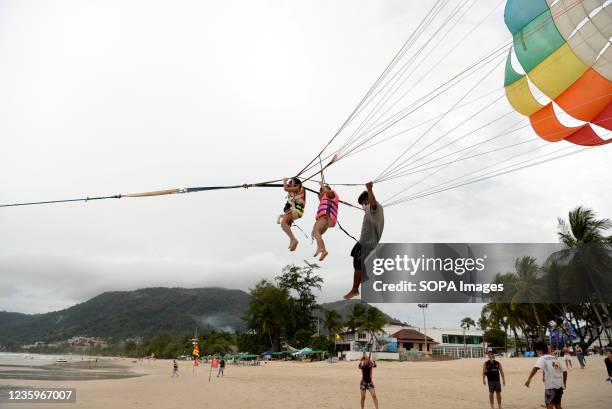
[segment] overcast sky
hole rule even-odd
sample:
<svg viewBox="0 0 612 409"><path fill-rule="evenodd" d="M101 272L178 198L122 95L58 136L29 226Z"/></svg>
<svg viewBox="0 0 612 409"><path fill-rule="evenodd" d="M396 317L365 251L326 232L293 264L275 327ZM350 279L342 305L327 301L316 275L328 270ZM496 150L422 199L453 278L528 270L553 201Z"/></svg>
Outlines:
<svg viewBox="0 0 612 409"><path fill-rule="evenodd" d="M179 187L232 184L276 179L293 175L319 152L428 11L431 2L394 0L269 1L44 1L0 0L0 136L2 143L0 166L0 203L101 195ZM65 308L105 291L161 286L249 288L263 278L273 278L285 264L313 261L314 246L298 231L299 247L295 253L287 252L287 239L275 223L285 198L279 189L241 189L172 196L0 209L0 310L39 313ZM556 242L557 217L582 204L612 218L611 148L604 147L521 171L387 208L383 242ZM407 102L430 90L478 57L511 37L503 24L503 10L495 0L477 0L442 43L428 51L426 63L412 81L416 85ZM326 179L341 182L364 182L377 176L402 151L424 133L426 126L339 162L328 169ZM352 278L351 241L336 228L324 235L330 254L320 270L325 282L319 301L337 301L350 287ZM430 308L429 324L454 327L466 314L478 319L480 305L435 305ZM404 128L441 113L478 82L488 67L441 101L423 107L401 124ZM468 111L454 111L422 139L423 147L466 119ZM435 176L440 182L506 156L501 155L462 163ZM418 325L422 320L415 305L379 305L388 314ZM503 66L499 64L466 101L495 89L502 93ZM375 185L381 200L419 180L423 173ZM503 97L463 130L470 130L512 109ZM360 232L361 213L343 206L339 220L354 236ZM468 145L502 130L509 123L497 123L476 137L463 140L451 149ZM311 232L316 198L310 194L300 228ZM535 137L532 129L506 136L502 145ZM361 188L339 187L340 196L355 203ZM547 144L539 140L527 150ZM516 112L508 120L523 120ZM341 144L349 134L338 137Z"/></svg>

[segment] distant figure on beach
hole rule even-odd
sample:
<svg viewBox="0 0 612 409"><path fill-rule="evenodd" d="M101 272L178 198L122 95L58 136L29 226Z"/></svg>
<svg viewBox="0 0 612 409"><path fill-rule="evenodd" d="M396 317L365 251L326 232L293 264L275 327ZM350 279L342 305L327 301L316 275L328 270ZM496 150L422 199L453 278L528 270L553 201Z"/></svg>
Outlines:
<svg viewBox="0 0 612 409"><path fill-rule="evenodd" d="M607 371L607 381L612 383L612 349L608 349L606 358L604 361Z"/></svg>
<svg viewBox="0 0 612 409"><path fill-rule="evenodd" d="M489 398L491 409L494 409L494 393L496 396L499 409L502 409L502 398L501 398L502 382L505 388L505 376L500 362L495 360L495 356L493 351L488 351L487 355L488 359L483 365L482 373L483 385L487 385L488 381ZM500 374L501 376L501 383L500 380Z"/></svg>
<svg viewBox="0 0 612 409"><path fill-rule="evenodd" d="M219 363L219 368L218 372L217 377L221 376L222 378L224 375L224 371L226 362L225 361L224 357L221 357Z"/></svg>
<svg viewBox="0 0 612 409"><path fill-rule="evenodd" d="M292 223L303 216L305 208L305 190L300 179L296 177L290 179L284 178L283 181L283 187L287 195L287 201L283 210L283 214L280 215L277 222L281 225L282 230L286 233L290 240L288 249L293 252L297 248L298 242L291 229Z"/></svg>
<svg viewBox="0 0 612 409"><path fill-rule="evenodd" d="M361 370L362 376L360 384L361 399L360 401L361 409L364 409L365 402L366 396L366 390L370 392L374 403L375 408L378 409L378 400L376 395L375 388L373 381L373 370L376 366L376 362L371 360L364 352L359 364L359 369Z"/></svg>
<svg viewBox="0 0 612 409"><path fill-rule="evenodd" d="M320 201L316 216L316 221L313 227L312 235L317 244L317 248L314 257L319 256L319 261L323 261L328 254L322 237L325 232L336 225L337 221L339 206L339 196L330 186L321 181L320 183L319 199Z"/></svg>
<svg viewBox="0 0 612 409"><path fill-rule="evenodd" d="M173 366L171 378L172 376L172 378L176 376L177 377L179 376L178 371L178 364L176 360L173 360Z"/></svg>
<svg viewBox="0 0 612 409"><path fill-rule="evenodd" d="M548 354L548 347L545 342L536 342L535 349L539 357L524 386L529 387L532 378L536 375L537 371L541 369L544 374L545 404L547 409L562 409L561 402L563 394L567 384L567 370L561 358Z"/></svg>
<svg viewBox="0 0 612 409"><path fill-rule="evenodd" d="M577 358L581 367L581 369L584 369L586 364L586 360L585 358L583 349L578 345L575 350Z"/></svg>
<svg viewBox="0 0 612 409"><path fill-rule="evenodd" d="M567 368L572 368L571 352L567 344L566 344L562 350L561 356L564 357L564 361Z"/></svg>
<svg viewBox="0 0 612 409"><path fill-rule="evenodd" d="M365 267L365 260L370 253L376 248L381 238L384 227L384 214L383 207L377 201L373 191L373 182L366 183L366 191L362 192L358 198L358 203L364 208L364 217L362 223L360 238L351 251L351 255L353 259L353 267L354 271L353 284L352 288L344 297L344 299L350 299L359 295L359 288L361 284L369 279Z"/></svg>

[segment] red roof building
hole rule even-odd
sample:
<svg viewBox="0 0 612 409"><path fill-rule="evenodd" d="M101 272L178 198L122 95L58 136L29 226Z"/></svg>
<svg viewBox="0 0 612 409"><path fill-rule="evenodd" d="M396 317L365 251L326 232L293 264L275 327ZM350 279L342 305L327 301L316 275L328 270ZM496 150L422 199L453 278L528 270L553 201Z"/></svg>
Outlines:
<svg viewBox="0 0 612 409"><path fill-rule="evenodd" d="M431 353L431 347L439 344L431 338L414 329L404 328L390 336L397 339L399 352L412 351L418 351L426 353ZM424 342L426 338L428 342Z"/></svg>

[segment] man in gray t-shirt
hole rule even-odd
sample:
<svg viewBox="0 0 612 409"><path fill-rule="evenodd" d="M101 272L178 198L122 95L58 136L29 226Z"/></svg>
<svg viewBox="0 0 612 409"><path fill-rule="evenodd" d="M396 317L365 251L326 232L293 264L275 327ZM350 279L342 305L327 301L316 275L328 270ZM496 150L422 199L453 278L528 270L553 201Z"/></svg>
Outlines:
<svg viewBox="0 0 612 409"><path fill-rule="evenodd" d="M366 190L358 197L358 202L364 209L364 215L361 232L360 239L352 249L351 254L353 258L354 276L352 289L343 297L347 300L359 295L359 288L361 284L369 279L365 266L365 260L370 253L376 248L381 238L384 227L384 211L382 206L377 202L372 188L374 183L369 181L366 185Z"/></svg>

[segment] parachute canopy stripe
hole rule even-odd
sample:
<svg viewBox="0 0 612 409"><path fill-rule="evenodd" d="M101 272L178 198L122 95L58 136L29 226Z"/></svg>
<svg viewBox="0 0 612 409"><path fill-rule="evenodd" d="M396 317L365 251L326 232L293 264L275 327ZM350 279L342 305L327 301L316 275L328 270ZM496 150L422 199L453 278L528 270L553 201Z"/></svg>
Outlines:
<svg viewBox="0 0 612 409"><path fill-rule="evenodd" d="M567 43L566 43L532 70L528 74L529 79L547 96L551 99L555 99L583 75L589 67L586 65L576 56Z"/></svg>
<svg viewBox="0 0 612 409"><path fill-rule="evenodd" d="M554 142L561 141L579 130L584 126L574 127L566 127L562 125L555 114L552 103L549 103L542 109L530 116L530 122L535 132L544 139L550 142Z"/></svg>
<svg viewBox="0 0 612 409"><path fill-rule="evenodd" d="M605 110L601 112L598 116L594 118L591 122L596 125L608 130L612 130L612 103L609 103Z"/></svg>
<svg viewBox="0 0 612 409"><path fill-rule="evenodd" d="M568 114L577 119L587 122L591 122L598 114L604 110L609 103L612 97L612 83L598 73L595 69L590 68L573 84L559 96L554 101Z"/></svg>
<svg viewBox="0 0 612 409"><path fill-rule="evenodd" d="M513 41L516 54L519 61L526 73L532 70L550 56L563 45L565 44L565 40L561 35L553 22L550 11L548 10L537 17L526 26L525 28L514 34Z"/></svg>
<svg viewBox="0 0 612 409"><path fill-rule="evenodd" d="M505 90L507 98L510 103L515 110L526 116L530 116L544 107L538 102L529 88L527 77L523 76L520 80L510 85L505 87Z"/></svg>
<svg viewBox="0 0 612 409"><path fill-rule="evenodd" d="M573 143L577 145L588 146L598 146L607 144L612 142L612 138L607 140L604 140L595 133L593 129L590 125L586 125L573 134L567 137L566 140Z"/></svg>
<svg viewBox="0 0 612 409"><path fill-rule="evenodd" d="M506 24L511 33L515 34L520 31L536 17L549 10L546 0L508 0L505 7L504 18Z"/></svg>
<svg viewBox="0 0 612 409"><path fill-rule="evenodd" d="M551 102L542 109L530 117L530 121L535 132L544 139L550 142L557 142L562 140L566 140L577 145L588 146L597 146L606 144L612 142L612 139L605 140L598 136L589 124L573 127L567 127L560 123L555 114ZM612 108L608 110L612 113Z"/></svg>
<svg viewBox="0 0 612 409"><path fill-rule="evenodd" d="M512 66L511 59L512 50L510 49L507 57L505 69L505 77L504 86L508 86L524 78L524 75L520 74L514 70Z"/></svg>
<svg viewBox="0 0 612 409"><path fill-rule="evenodd" d="M612 20L608 14L609 7L589 18L589 14L602 4L598 1L590 2L595 4L586 5L586 1L577 5L563 1L559 1L551 6L552 14L555 24L560 33L576 54L586 65L593 66L598 61L598 57L602 49L606 46L612 33ZM600 64L601 69L600 73L610 80L612 68L605 64Z"/></svg>

